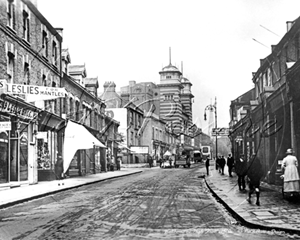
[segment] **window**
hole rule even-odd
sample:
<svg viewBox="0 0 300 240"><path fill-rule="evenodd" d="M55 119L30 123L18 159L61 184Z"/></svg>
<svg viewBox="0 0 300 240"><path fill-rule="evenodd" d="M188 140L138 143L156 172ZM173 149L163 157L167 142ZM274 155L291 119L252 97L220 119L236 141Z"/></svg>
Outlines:
<svg viewBox="0 0 300 240"><path fill-rule="evenodd" d="M130 112L130 124L133 124L133 114L134 113Z"/></svg>
<svg viewBox="0 0 300 240"><path fill-rule="evenodd" d="M25 10L23 10L23 39L24 39L29 42L30 40L30 34L29 29L30 25L29 12Z"/></svg>
<svg viewBox="0 0 300 240"><path fill-rule="evenodd" d="M76 107L75 118L76 121L79 121L79 106L80 106L78 101L76 101L75 106Z"/></svg>
<svg viewBox="0 0 300 240"><path fill-rule="evenodd" d="M74 110L73 107L73 100L71 97L69 103L70 107L69 110L70 108L69 114L69 118L72 119L73 119Z"/></svg>
<svg viewBox="0 0 300 240"><path fill-rule="evenodd" d="M44 73L42 76L42 86L47 86L46 76Z"/></svg>
<svg viewBox="0 0 300 240"><path fill-rule="evenodd" d="M52 65L53 63L56 67L57 65L57 46L55 41L53 41L52 46Z"/></svg>
<svg viewBox="0 0 300 240"><path fill-rule="evenodd" d="M134 133L132 132L130 132L130 139L131 145L134 145L134 137L133 139Z"/></svg>
<svg viewBox="0 0 300 240"><path fill-rule="evenodd" d="M166 76L167 79L171 79L171 76L169 75Z"/></svg>
<svg viewBox="0 0 300 240"><path fill-rule="evenodd" d="M43 56L47 58L48 56L48 39L47 32L48 31L44 30L42 32L42 44L43 52Z"/></svg>
<svg viewBox="0 0 300 240"><path fill-rule="evenodd" d="M163 100L170 101L168 100L173 100L173 95L169 95L171 94L163 96L166 98Z"/></svg>
<svg viewBox="0 0 300 240"><path fill-rule="evenodd" d="M30 82L30 68L28 55L25 56L27 57L23 56L23 60L24 74L24 82L25 86L27 83L29 86Z"/></svg>
<svg viewBox="0 0 300 240"><path fill-rule="evenodd" d="M7 24L10 28L15 30L16 28L16 20L15 9L15 5L13 0L7 0Z"/></svg>
<svg viewBox="0 0 300 240"><path fill-rule="evenodd" d="M15 64L16 52L14 50L14 46L15 45L6 43L7 60L7 72L8 78L10 83L13 83L14 77L14 70Z"/></svg>

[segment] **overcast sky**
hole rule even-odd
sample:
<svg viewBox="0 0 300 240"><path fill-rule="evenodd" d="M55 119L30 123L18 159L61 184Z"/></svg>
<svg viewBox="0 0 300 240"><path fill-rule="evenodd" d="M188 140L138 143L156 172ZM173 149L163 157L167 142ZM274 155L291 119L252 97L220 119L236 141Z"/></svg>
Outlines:
<svg viewBox="0 0 300 240"><path fill-rule="evenodd" d="M72 64L85 64L88 77L98 77L101 89L105 81L115 81L118 92L120 87L127 85L129 80L140 82L148 81L159 83L160 76L158 72L165 66L169 64L169 47L171 47L171 53L172 64L176 66L181 70L181 62L183 62L183 74L193 83L192 90L194 95L193 114L194 122L205 131L207 124L203 118L205 107L213 102L217 96L218 127L228 127L230 101L235 99L253 87L252 78L252 73L258 69L260 60L271 53L271 45L277 44L286 32L286 21L292 21L300 16L300 0L104 0L38 0L38 7L40 11L54 27L64 28L63 47L69 49Z"/></svg>

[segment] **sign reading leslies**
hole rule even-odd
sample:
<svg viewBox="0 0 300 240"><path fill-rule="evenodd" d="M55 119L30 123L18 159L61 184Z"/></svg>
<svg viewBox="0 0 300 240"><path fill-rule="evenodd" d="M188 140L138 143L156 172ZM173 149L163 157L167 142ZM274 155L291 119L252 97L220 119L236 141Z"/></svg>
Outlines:
<svg viewBox="0 0 300 240"><path fill-rule="evenodd" d="M4 90L5 93L10 94L19 94L38 95L46 96L61 97L65 97L66 92L64 88L47 87L41 86L29 85L17 84L9 83L8 84L6 80L0 80L0 90Z"/></svg>

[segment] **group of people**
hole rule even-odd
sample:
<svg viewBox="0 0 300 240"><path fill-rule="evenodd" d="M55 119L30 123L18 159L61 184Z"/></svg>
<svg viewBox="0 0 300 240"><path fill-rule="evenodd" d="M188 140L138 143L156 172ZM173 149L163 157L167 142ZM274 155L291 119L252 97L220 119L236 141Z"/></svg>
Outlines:
<svg viewBox="0 0 300 240"><path fill-rule="evenodd" d="M230 153L227 159L228 173L231 178L232 176L233 167L237 176L237 183L240 191L246 191L246 179L250 187L249 188L247 200L251 204L251 197L254 192L256 196L256 205L260 206L260 182L264 175L263 168L260 160L255 153L254 153L247 162L245 157L242 153L238 158L234 159ZM300 193L300 180L298 170L298 162L297 158L293 154L292 148L286 151L287 156L283 159L281 167L283 172L282 179L283 177L283 191L291 193L291 195L294 193ZM221 156L216 158L216 168L220 174L224 175L224 168L226 164L226 160L224 156ZM207 158L206 163L206 167L207 175L209 175L210 158Z"/></svg>
<svg viewBox="0 0 300 240"><path fill-rule="evenodd" d="M262 178L264 174L262 165L259 158L254 153L248 162L245 161L244 155L241 155L235 162L235 170L238 177L238 185L240 191L244 191L246 187L245 178L247 177L249 184L249 189L247 201L251 204L251 196L255 191L256 197L256 205L260 206L260 199L259 201L260 193L260 183ZM300 180L298 170L298 162L297 158L293 154L292 149L287 149L286 153L286 157L282 161L281 167L283 174L281 177L283 180L283 191L291 194L291 196L295 193L300 193L300 186L299 182Z"/></svg>

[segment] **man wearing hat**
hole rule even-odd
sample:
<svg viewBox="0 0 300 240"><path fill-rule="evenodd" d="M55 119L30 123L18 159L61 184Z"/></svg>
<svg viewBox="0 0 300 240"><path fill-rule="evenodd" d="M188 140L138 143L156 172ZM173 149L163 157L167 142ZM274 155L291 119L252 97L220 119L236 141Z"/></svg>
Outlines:
<svg viewBox="0 0 300 240"><path fill-rule="evenodd" d="M286 153L287 155L283 160L282 162L282 166L281 166L284 172L284 192L294 193L295 192L300 192L299 180L298 165L298 161L296 157L292 155L293 153L292 149L287 149Z"/></svg>

